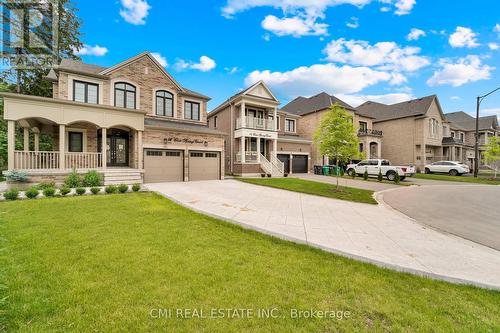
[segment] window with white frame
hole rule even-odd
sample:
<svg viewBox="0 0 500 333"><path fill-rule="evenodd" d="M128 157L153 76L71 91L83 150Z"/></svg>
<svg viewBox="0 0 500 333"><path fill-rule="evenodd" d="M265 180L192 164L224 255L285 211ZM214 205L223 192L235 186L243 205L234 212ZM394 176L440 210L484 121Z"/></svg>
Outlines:
<svg viewBox="0 0 500 333"><path fill-rule="evenodd" d="M73 101L85 103L98 104L99 98L99 85L97 84L74 80L73 83Z"/></svg>
<svg viewBox="0 0 500 333"><path fill-rule="evenodd" d="M296 121L293 119L285 119L285 131L288 132L295 132L295 125Z"/></svg>
<svg viewBox="0 0 500 333"><path fill-rule="evenodd" d="M430 137L435 138L436 138L438 134L438 130L439 122L435 119L430 119L429 122L429 131Z"/></svg>

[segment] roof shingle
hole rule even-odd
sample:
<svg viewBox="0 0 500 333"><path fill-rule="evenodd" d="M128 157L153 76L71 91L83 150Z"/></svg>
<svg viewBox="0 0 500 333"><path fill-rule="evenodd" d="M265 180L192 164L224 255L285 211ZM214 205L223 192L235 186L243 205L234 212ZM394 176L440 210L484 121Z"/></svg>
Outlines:
<svg viewBox="0 0 500 333"><path fill-rule="evenodd" d="M436 96L437 95L432 95L416 99L395 104L389 105L369 101L357 107L358 110L372 116L376 122L381 121L403 118L407 117L424 115L429 109Z"/></svg>

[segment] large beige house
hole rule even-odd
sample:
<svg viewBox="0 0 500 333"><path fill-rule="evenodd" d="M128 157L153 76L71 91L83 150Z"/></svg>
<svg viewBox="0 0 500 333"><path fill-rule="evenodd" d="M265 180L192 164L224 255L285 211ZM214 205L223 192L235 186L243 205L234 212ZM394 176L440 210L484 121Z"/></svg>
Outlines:
<svg viewBox="0 0 500 333"><path fill-rule="evenodd" d="M283 107L282 111L295 115L300 116L300 125L298 128L298 134L310 140L312 140L314 134L323 116L330 108L333 104L337 104L347 110L353 117L354 125L357 131L360 142L359 150L368 158L381 158L382 154L382 140L383 132L373 128L373 117L366 113L353 107L341 100L324 92L323 92L308 98L300 96L296 98ZM312 147L312 164L319 165L329 164L328 157L320 154L317 147Z"/></svg>
<svg viewBox="0 0 500 333"><path fill-rule="evenodd" d="M303 119L298 115L288 113L282 110L278 110L279 102L264 82L260 81L228 99L208 114L208 122L210 128L224 132L227 136L227 142L225 151L226 161L226 172L237 175L253 176L261 174L270 174L278 176L295 173L307 173L311 167L310 163L311 141L299 135Z"/></svg>
<svg viewBox="0 0 500 333"><path fill-rule="evenodd" d="M4 99L4 117L8 124L8 170L25 170L36 181L47 179L61 181L74 167L79 173L88 170L98 170L104 174L105 183L179 181L210 179L221 179L224 175L224 133L207 127L207 107L208 97L181 86L149 53L145 52L108 68L93 65L71 60L63 60L60 65L53 68L47 77L53 84L53 98L47 98L8 93L0 94ZM53 137L53 151L41 151L39 145L40 132ZM22 150L15 150L15 126L23 127L24 143Z"/></svg>

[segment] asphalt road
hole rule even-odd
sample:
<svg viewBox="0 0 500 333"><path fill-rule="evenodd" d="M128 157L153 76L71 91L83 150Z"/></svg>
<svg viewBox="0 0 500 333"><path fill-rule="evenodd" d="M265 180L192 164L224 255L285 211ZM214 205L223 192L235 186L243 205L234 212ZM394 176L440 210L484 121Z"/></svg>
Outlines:
<svg viewBox="0 0 500 333"><path fill-rule="evenodd" d="M500 251L500 186L482 185L442 185L434 184L430 186L426 185L415 187L402 188L383 193L383 199L387 204L419 222L496 249Z"/></svg>

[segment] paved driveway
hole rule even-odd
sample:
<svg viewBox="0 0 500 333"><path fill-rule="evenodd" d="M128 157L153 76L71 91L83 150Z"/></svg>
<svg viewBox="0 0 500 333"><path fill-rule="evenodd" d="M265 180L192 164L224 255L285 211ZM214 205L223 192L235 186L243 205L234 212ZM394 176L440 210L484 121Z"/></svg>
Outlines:
<svg viewBox="0 0 500 333"><path fill-rule="evenodd" d="M371 205L331 199L249 184L233 180L216 181L146 184L147 187L191 209L278 237L315 246L332 252L395 269L452 281L472 283L479 285L500 288L500 252L478 244L422 226L403 215L383 205Z"/></svg>
<svg viewBox="0 0 500 333"><path fill-rule="evenodd" d="M339 185L344 186L350 187L370 190L375 191L381 191L394 188L399 188L401 185L396 185L384 183L380 183L375 181L369 181L359 180L353 179L339 178ZM298 178L308 180L327 183L336 184L336 177L327 176L311 174L294 174L289 177Z"/></svg>
<svg viewBox="0 0 500 333"><path fill-rule="evenodd" d="M383 192L383 200L392 207L420 222L491 247L500 250L500 186L484 185L452 185L434 184L430 186L422 186Z"/></svg>

